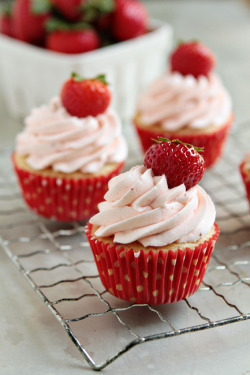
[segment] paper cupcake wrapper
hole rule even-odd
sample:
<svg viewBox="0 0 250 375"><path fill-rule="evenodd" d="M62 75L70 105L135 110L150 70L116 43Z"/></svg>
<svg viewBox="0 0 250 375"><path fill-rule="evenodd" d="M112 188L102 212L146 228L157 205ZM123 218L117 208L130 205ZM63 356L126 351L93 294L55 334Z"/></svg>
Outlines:
<svg viewBox="0 0 250 375"><path fill-rule="evenodd" d="M134 124L142 146L144 153L155 142L151 139L155 139L159 136L169 139L178 139L184 143L192 144L193 146L200 147L204 147L202 154L205 161L206 168L212 167L218 160L221 156L223 151L226 140L233 122L233 118L222 127L215 131L211 133L197 134L192 134L184 135L177 132L176 133L164 131L158 133L149 129L141 128L139 124L138 125L134 119Z"/></svg>
<svg viewBox="0 0 250 375"><path fill-rule="evenodd" d="M12 157L14 168L18 178L23 198L31 210L47 218L52 218L61 221L73 221L86 220L99 211L97 205L102 201L104 196L108 189L108 183L111 178L119 174L123 167L124 163L119 163L113 171L106 175L89 177L80 179L66 178L47 177L30 172L19 168L15 162L14 157Z"/></svg>
<svg viewBox="0 0 250 375"><path fill-rule="evenodd" d="M86 234L91 247L102 283L108 292L117 297L134 303L151 304L163 304L176 302L185 298L195 293L199 287L204 275L220 230L215 222L215 233L207 240L197 246L192 250L188 248L181 250L164 252L160 250L157 252L150 251L146 254L142 249L139 253L135 253L132 249L125 251L121 246L118 248L116 244L110 245L95 237L91 233L92 225L88 223L86 229Z"/></svg>
<svg viewBox="0 0 250 375"><path fill-rule="evenodd" d="M249 209L250 207L250 177L246 174L244 170L243 171L244 162L242 162L239 167L243 182L245 187L246 193L247 198L249 203Z"/></svg>

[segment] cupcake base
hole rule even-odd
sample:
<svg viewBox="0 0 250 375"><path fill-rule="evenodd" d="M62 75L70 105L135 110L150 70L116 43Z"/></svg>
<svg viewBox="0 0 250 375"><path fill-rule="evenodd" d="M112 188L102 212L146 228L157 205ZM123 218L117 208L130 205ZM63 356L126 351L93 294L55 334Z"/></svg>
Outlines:
<svg viewBox="0 0 250 375"><path fill-rule="evenodd" d="M246 166L245 162L243 161L240 165L239 167L243 182L245 187L247 199L248 199L249 207L250 209L250 171Z"/></svg>
<svg viewBox="0 0 250 375"><path fill-rule="evenodd" d="M134 125L140 140L144 153L154 143L153 139L157 139L158 136L166 138L171 140L178 139L184 143L192 144L197 147L204 147L202 154L205 161L206 168L212 167L217 161L221 157L227 137L231 128L233 121L233 116L232 114L226 124L218 128L216 127L206 128L208 129L203 131L199 130L199 131L182 130L178 132L173 132L161 130L159 126L147 127L141 124L138 115L134 120Z"/></svg>
<svg viewBox="0 0 250 375"><path fill-rule="evenodd" d="M139 245L142 250L136 251L126 245L117 244L113 243L112 238L99 238L95 236L92 224L88 223L86 229L86 234L90 244L96 263L101 280L107 291L117 297L134 303L151 304L163 304L176 302L182 300L196 292L199 287L204 275L220 230L216 222L207 236L188 247L183 244L174 244L174 251L168 245L168 250L156 250L152 249L148 250Z"/></svg>
<svg viewBox="0 0 250 375"><path fill-rule="evenodd" d="M102 201L105 194L108 189L108 184L109 180L120 173L124 165L124 162L118 163L114 163L101 174L95 175L84 175L78 172L75 176L51 171L34 171L25 165L24 159L19 157L15 152L12 156L12 161L19 183L23 198L31 210L38 214L47 218L52 218L61 221L74 221L87 220L98 211L97 205Z"/></svg>

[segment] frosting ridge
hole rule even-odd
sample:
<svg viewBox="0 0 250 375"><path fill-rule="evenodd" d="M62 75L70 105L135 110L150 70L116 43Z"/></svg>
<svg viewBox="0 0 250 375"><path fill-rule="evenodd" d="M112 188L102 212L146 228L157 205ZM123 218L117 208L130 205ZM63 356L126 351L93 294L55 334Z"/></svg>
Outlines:
<svg viewBox="0 0 250 375"><path fill-rule="evenodd" d="M231 100L226 90L223 86L218 76L214 74L210 74L208 78L200 75L197 79L190 75L184 76L177 72L166 71L165 75L157 80L149 86L145 93L140 96L138 103L138 110L142 122L145 126L149 126L153 124L160 124L164 130L175 131L185 127L196 129L201 129L213 125L219 126L224 124L227 120L232 110Z"/></svg>
<svg viewBox="0 0 250 375"><path fill-rule="evenodd" d="M184 184L171 189L168 188L166 176L154 176L152 170L142 166L136 166L129 171L113 178L109 184L109 189L104 198L106 200L98 205L100 212L91 218L90 222L99 227L95 233L96 236L104 237L114 235L114 242L127 244L136 241L140 242L144 247L153 246L157 247L167 245L174 242L184 243L187 242L195 242L210 231L215 221L215 208L211 199L201 187L197 185L187 191Z"/></svg>
<svg viewBox="0 0 250 375"><path fill-rule="evenodd" d="M22 155L27 157L26 161L34 169L39 170L50 167L56 171L70 173L79 170L85 173L95 173L106 163L120 162L125 160L127 153L127 145L121 133L121 124L117 115L112 109L108 108L106 112L95 117L89 116L85 118L79 118L70 115L62 105L60 98L56 97L51 100L49 104L33 109L31 113L25 120L25 129L17 137L17 152Z"/></svg>

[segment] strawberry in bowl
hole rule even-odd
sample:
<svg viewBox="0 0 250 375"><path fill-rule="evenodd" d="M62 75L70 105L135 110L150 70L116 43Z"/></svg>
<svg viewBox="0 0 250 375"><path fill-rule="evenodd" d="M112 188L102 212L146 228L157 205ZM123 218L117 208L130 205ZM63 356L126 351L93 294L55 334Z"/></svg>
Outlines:
<svg viewBox="0 0 250 375"><path fill-rule="evenodd" d="M70 21L79 21L82 17L82 5L84 2L84 0L51 0L51 3L54 8L61 16Z"/></svg>
<svg viewBox="0 0 250 375"><path fill-rule="evenodd" d="M142 2L135 0L115 0L115 9L112 16L111 27L112 33L116 40L121 41L132 39L139 36L144 34L147 30L148 16L147 10Z"/></svg>
<svg viewBox="0 0 250 375"><path fill-rule="evenodd" d="M11 34L9 30L10 16L5 12L1 15L2 21L2 26L0 32L6 35L10 35L17 39L27 43L51 49L57 52L70 53L80 53L89 51L98 48L102 47L101 39L105 39L105 46L108 39L110 43L114 43L135 38L144 34L148 31L148 13L143 3L137 0L51 0L14 0L11 12L13 14L11 18L13 31ZM70 48L71 37L73 45L80 44L80 40L83 39L83 43L89 46L85 48L75 47ZM63 47L62 39L66 39ZM85 34L79 32L85 29ZM48 41L44 44L45 38ZM56 36L53 34L57 32Z"/></svg>
<svg viewBox="0 0 250 375"><path fill-rule="evenodd" d="M10 6L8 5L4 7L3 6L2 12L0 15L0 33L10 37L13 37L13 25L12 14L12 10Z"/></svg>
<svg viewBox="0 0 250 375"><path fill-rule="evenodd" d="M44 41L46 32L45 29L45 25L46 21L50 18L51 14L51 8L50 3L46 1L40 2L29 0L16 0L13 5L13 12L12 16L13 22L13 33L14 37L24 42L25 42L42 46Z"/></svg>
<svg viewBox="0 0 250 375"><path fill-rule="evenodd" d="M72 54L88 52L97 49L100 45L100 41L99 37L97 33L92 27L85 23L79 23L71 24L61 21L54 19L50 19L46 24L47 33L46 38L45 44L47 49L54 51L68 54Z"/></svg>

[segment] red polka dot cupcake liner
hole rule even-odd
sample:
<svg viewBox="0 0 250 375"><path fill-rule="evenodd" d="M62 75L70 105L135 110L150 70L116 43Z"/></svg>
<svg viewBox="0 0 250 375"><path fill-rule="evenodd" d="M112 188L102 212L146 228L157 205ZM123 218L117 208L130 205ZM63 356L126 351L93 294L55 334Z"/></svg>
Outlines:
<svg viewBox="0 0 250 375"><path fill-rule="evenodd" d="M242 178L245 188L246 194L249 204L249 209L250 207L250 176L244 171L244 167L243 169L245 163L243 162L242 162L239 167Z"/></svg>
<svg viewBox="0 0 250 375"><path fill-rule="evenodd" d="M92 224L88 223L86 229L86 234L92 250L101 280L107 291L118 298L129 301L133 303L152 304L164 304L176 302L184 299L195 293L199 287L203 278L214 247L220 231L219 227L216 223L214 224L215 230L213 235L208 239L198 245L194 249L186 248L185 250L179 249L175 251L170 250L166 252L160 250L156 252L150 251L145 253L143 250L136 252L132 249L126 250L120 245L106 243L92 234Z"/></svg>
<svg viewBox="0 0 250 375"><path fill-rule="evenodd" d="M149 129L143 128L134 120L134 124L142 146L144 153L154 143L153 139L155 139L159 136L172 140L174 139L178 139L184 143L192 144L197 147L204 147L202 154L205 161L206 168L212 167L218 160L222 155L227 138L233 122L233 116L224 126L215 131L210 133L198 134L190 134L184 135L177 132L176 133L164 131L160 133L153 131Z"/></svg>
<svg viewBox="0 0 250 375"><path fill-rule="evenodd" d="M15 162L14 157L12 157L14 168L17 175L23 198L28 206L32 210L37 214L48 218L52 218L61 221L74 221L87 220L98 211L97 205L103 200L104 196L108 189L108 184L109 180L120 173L123 167L124 163L119 163L113 171L106 175L95 176L80 179L48 177L27 171L19 168Z"/></svg>

